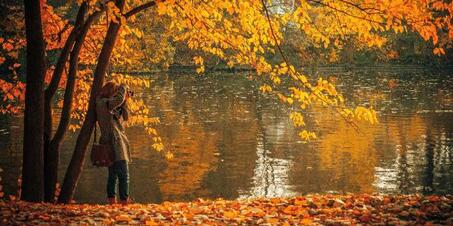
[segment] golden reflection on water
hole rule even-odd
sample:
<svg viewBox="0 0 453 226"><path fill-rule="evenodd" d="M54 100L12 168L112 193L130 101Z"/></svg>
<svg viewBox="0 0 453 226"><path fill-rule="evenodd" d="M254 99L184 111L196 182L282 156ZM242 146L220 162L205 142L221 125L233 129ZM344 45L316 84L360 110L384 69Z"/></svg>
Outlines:
<svg viewBox="0 0 453 226"><path fill-rule="evenodd" d="M270 197L299 195L309 193L343 192L424 193L451 193L453 185L453 159L452 155L453 113L447 112L435 113L433 102L446 109L453 109L449 89L425 91L409 102L402 83L387 89L387 82L376 82L384 87L357 86L348 83L343 89L354 100L371 100L370 104L380 111L380 124L373 126L361 123L359 133L343 120L318 107L311 109L307 118L309 127L318 133L319 139L307 144L301 143L288 117L288 110L277 102L257 93L257 88L248 80L221 76L214 78L173 75L157 78L151 89L140 94L153 109L153 114L160 117L162 122L158 129L167 148L175 154L173 160L167 161L151 148L151 141L141 128L130 128L126 131L131 141L133 161L130 165L131 173L131 194L138 202L159 202L167 200L190 200L201 197L206 198ZM0 148L11 152L0 156L0 166L9 174L3 177L7 181L6 190L14 191L14 182L20 172L22 130L20 118L5 118L1 123L9 129L10 134L0 136ZM81 202L104 202L106 170L92 167L87 163L75 196ZM70 133L62 151L61 177L69 161L76 136ZM343 78L339 76L336 82L341 82Z"/></svg>
<svg viewBox="0 0 453 226"><path fill-rule="evenodd" d="M348 180L340 183L345 183L353 185L355 191L366 192L373 192L372 183L374 179L374 168L377 162L376 150L374 145L377 128L361 124L359 133L343 120L339 119L334 125L336 125L320 138L319 146L316 146L319 152L321 169L330 169L331 177L334 183L338 182L342 180Z"/></svg>
<svg viewBox="0 0 453 226"><path fill-rule="evenodd" d="M189 194L197 190L201 187L202 180L207 171L211 169L215 164L217 159L214 154L215 148L218 138L217 134L211 134L207 132L197 123L193 123L195 120L192 113L188 113L184 121L177 124L178 126L170 129L179 136L166 139L167 145L175 151L175 158L169 162L165 170L159 174L159 183L160 189L163 193L164 200L170 199L181 194ZM162 134L165 138L168 132L160 130Z"/></svg>

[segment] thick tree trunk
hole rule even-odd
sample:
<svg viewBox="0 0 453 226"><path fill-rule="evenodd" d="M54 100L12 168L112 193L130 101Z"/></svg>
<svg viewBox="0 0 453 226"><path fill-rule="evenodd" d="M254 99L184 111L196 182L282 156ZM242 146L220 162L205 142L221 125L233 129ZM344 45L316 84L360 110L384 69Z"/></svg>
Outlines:
<svg viewBox="0 0 453 226"><path fill-rule="evenodd" d="M84 22L88 6L86 2L83 2L79 9L73 29L69 35L61 52L54 70L50 84L45 91L44 112L44 194L44 200L47 202L53 202L54 200L55 191L57 180L59 153L54 152L58 152L58 148L51 147L52 125L52 118L53 114L52 109L52 100L57 90L67 61L77 37L79 34Z"/></svg>
<svg viewBox="0 0 453 226"><path fill-rule="evenodd" d="M74 89L77 75L79 59L79 55L89 29L93 23L99 16L102 12L96 12L89 17L83 26L82 30L77 38L70 56L70 64L64 96L63 106L59 124L54 136L50 143L48 153L47 163L46 164L48 172L46 174L46 182L48 183L48 187L46 187L46 201L50 202L54 202L56 184L58 177L58 170L60 151L60 146L63 141L69 125L72 108Z"/></svg>
<svg viewBox="0 0 453 226"><path fill-rule="evenodd" d="M22 200L34 202L39 202L43 200L43 142L44 120L44 110L43 106L44 102L44 78L46 69L45 62L45 49L43 37L41 15L41 9L40 0L24 0L25 10L26 40L27 40L26 61L26 81L25 105L24 122L23 162L22 177L22 191L21 196Z"/></svg>
<svg viewBox="0 0 453 226"><path fill-rule="evenodd" d="M74 152L67 170L65 176L58 202L61 203L68 203L72 200L78 180L82 171L84 163L87 147L90 140L94 125L96 120L95 111L95 99L99 91L102 87L109 62L119 31L121 25L116 23L110 23L98 60L94 75L94 79L91 90L88 111L76 142L76 144ZM122 11L124 7L125 0L116 0L116 6Z"/></svg>

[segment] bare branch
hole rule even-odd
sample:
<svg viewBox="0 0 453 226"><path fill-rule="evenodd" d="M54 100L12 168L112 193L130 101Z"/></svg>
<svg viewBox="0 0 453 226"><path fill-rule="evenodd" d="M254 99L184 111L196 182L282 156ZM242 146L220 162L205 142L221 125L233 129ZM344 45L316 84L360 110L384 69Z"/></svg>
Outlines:
<svg viewBox="0 0 453 226"><path fill-rule="evenodd" d="M358 16L351 13L334 7L329 4L325 3L321 1L313 0L308 0L308 1L319 4L320 5L324 6L331 9L332 10L339 12L348 16L362 20L369 21L367 22L375 23L381 25L385 25L385 23L379 21L373 20L369 18L363 17ZM343 2L346 4L347 4L346 2L342 1Z"/></svg>

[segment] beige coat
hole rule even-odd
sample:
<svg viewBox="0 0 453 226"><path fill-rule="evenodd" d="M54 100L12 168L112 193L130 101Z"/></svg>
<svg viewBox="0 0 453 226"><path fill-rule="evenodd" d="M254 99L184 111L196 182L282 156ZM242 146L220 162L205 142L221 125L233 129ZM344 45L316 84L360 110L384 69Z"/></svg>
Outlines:
<svg viewBox="0 0 453 226"><path fill-rule="evenodd" d="M115 161L125 160L130 161L131 160L130 153L130 147L129 142L124 130L123 123L128 119L128 115L129 111L125 103L125 97L127 90L127 86L120 86L115 96L108 98L97 97L96 102L96 107L97 121L99 125L101 132L101 136L99 142L101 144L110 144L114 150L115 156Z"/></svg>

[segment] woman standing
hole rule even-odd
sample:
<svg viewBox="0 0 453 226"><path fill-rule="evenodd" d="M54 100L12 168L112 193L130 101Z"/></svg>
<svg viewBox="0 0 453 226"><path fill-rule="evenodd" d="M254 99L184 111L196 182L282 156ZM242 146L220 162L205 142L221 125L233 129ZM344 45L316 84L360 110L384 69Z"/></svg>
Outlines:
<svg viewBox="0 0 453 226"><path fill-rule="evenodd" d="M100 144L108 144L114 152L115 159L113 164L108 169L107 194L108 200L111 205L117 203L116 198L116 190L117 178L119 183L119 196L122 204L127 204L131 202L129 195L129 176L128 163L131 159L129 142L124 130L123 123L128 120L128 115L129 111L127 107L127 100L131 94L131 93L127 86L123 85L119 85L113 82L107 82L102 88L99 95L96 99L96 107L97 119L101 131Z"/></svg>

